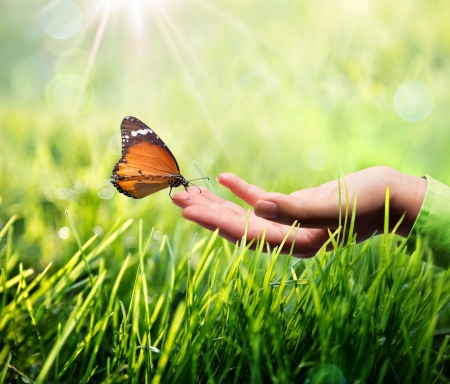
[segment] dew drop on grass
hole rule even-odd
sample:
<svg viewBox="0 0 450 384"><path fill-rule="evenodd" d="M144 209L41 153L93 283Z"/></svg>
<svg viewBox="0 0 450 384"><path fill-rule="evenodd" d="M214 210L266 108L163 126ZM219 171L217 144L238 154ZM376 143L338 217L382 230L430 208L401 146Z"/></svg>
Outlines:
<svg viewBox="0 0 450 384"><path fill-rule="evenodd" d="M63 227L59 229L58 234L59 237L64 240L69 238L70 234L70 229L67 227Z"/></svg>
<svg viewBox="0 0 450 384"><path fill-rule="evenodd" d="M137 244L137 239L133 236L129 236L125 238L124 243L125 247L128 248L135 248Z"/></svg>
<svg viewBox="0 0 450 384"><path fill-rule="evenodd" d="M103 230L100 226L96 225L93 229L93 233L98 236L101 236L102 235L104 231Z"/></svg>

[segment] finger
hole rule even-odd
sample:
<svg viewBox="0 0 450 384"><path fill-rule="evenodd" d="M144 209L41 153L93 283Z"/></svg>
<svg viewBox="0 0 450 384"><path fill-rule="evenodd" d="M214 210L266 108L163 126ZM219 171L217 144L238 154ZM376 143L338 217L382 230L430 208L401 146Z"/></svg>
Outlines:
<svg viewBox="0 0 450 384"><path fill-rule="evenodd" d="M184 201L194 200L199 199L199 200L203 199L212 200L217 196L203 186L199 186L198 188L191 187L186 190L179 191L173 195L173 203L180 203Z"/></svg>
<svg viewBox="0 0 450 384"><path fill-rule="evenodd" d="M226 239L233 242L241 239L247 229L249 240L254 239L261 238L264 231L268 231L266 237L272 243L279 244L290 228L289 226L283 226L279 225L278 227L269 221L255 217L251 211L249 217L246 211L240 213L236 213L223 207L211 201L209 204L190 206L184 209L182 215L186 219L192 221L209 230L213 231L219 228L219 234Z"/></svg>
<svg viewBox="0 0 450 384"><path fill-rule="evenodd" d="M197 195L199 200L206 197L204 197L206 193L204 187L200 187L200 191L197 189L191 189L193 190L188 192L187 190L181 191L176 192L173 197L171 202L181 208L183 208L187 205L187 201Z"/></svg>
<svg viewBox="0 0 450 384"><path fill-rule="evenodd" d="M237 214L245 214L246 210L238 205L223 199L216 195L212 192L201 186L201 192L197 190L189 190L189 192L181 191L174 195L173 199L173 203L182 208L186 208L190 206L198 205L208 207L213 203L217 204L221 206L225 209L227 209Z"/></svg>
<svg viewBox="0 0 450 384"><path fill-rule="evenodd" d="M337 199L333 196L322 197L314 198L310 197L306 198L298 195L294 197L281 194L277 195L272 194L266 198L255 203L255 215L275 222L290 225L295 221L299 222L302 227L307 228L337 228L339 221L339 204Z"/></svg>
<svg viewBox="0 0 450 384"><path fill-rule="evenodd" d="M182 215L187 220L192 221L205 228L211 231L215 231L218 227L220 236L232 242L239 240L243 236L245 229L245 216L236 213L226 209L222 206L215 203L211 202L207 209L205 209L205 205L199 205L189 206L183 210Z"/></svg>
<svg viewBox="0 0 450 384"><path fill-rule="evenodd" d="M268 220L264 225L253 225L257 222L254 221L249 223L248 234L248 240L253 239L261 239L265 229L266 230L264 240L265 243L269 244L271 248L278 247L284 242L283 248L281 249L281 253L285 254L290 253L292 248L292 255L298 257L305 258L314 256L323 245L328 238L328 234L327 230L321 229L315 229L297 228L287 225L281 225L277 224L271 225Z"/></svg>
<svg viewBox="0 0 450 384"><path fill-rule="evenodd" d="M246 181L231 173L222 173L217 177L217 181L222 185L226 187L232 191L235 195L243 200L247 203L252 206L259 200L263 199L270 194L259 187L248 183Z"/></svg>
<svg viewBox="0 0 450 384"><path fill-rule="evenodd" d="M222 207L212 202L207 210L201 206L191 206L184 209L182 216L186 219L192 221L205 228L212 231L219 229L219 235L224 238L232 242L241 240L247 229L247 240L250 241L254 239L261 239L265 231L265 241L278 246L283 239L290 227L282 228L275 228L274 224L265 220L257 218L251 214L248 220L247 215L237 214L228 210L223 210Z"/></svg>
<svg viewBox="0 0 450 384"><path fill-rule="evenodd" d="M229 241L234 243L241 240L244 235L247 227L247 242L256 240L251 248L254 249L264 237L264 243L267 243L272 249L279 246L287 236L285 244L281 251L285 254L290 252L292 243L295 242L293 249L293 255L297 257L310 257L316 254L328 238L328 234L326 230L315 229L293 228L289 226L279 225L270 222L259 218L251 214L248 221L246 215L237 215L230 211L222 211L220 206L212 203L207 210L200 206L192 206L185 209L182 214L185 219L192 221L205 228L211 231L219 230L219 235Z"/></svg>

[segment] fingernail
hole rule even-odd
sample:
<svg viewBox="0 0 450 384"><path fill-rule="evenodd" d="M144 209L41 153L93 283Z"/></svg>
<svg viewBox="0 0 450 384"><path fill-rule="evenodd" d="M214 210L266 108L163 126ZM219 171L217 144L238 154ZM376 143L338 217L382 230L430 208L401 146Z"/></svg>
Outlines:
<svg viewBox="0 0 450 384"><path fill-rule="evenodd" d="M268 201L260 200L255 204L254 211L257 216L268 219L275 219L277 216L278 207L275 203Z"/></svg>

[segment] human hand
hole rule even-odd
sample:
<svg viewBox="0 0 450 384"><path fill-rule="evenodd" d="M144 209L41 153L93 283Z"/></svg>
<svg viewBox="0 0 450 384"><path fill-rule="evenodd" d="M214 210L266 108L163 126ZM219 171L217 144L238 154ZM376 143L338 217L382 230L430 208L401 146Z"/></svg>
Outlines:
<svg viewBox="0 0 450 384"><path fill-rule="evenodd" d="M312 257L329 238L328 229L333 232L339 226L339 193L337 180L331 181L314 188L310 188L294 192L289 195L278 193L269 193L258 187L250 184L231 173L222 173L217 179L220 184L228 188L237 196L254 208L249 214L247 240L258 239L266 229L265 240L271 247L279 246L291 228L295 220L301 225L296 235L292 255L300 257ZM419 212L425 195L427 183L425 179L404 174L391 168L379 166L362 170L345 177L349 199L348 204L349 216L351 217L355 191L357 195L357 201L354 231L359 242L367 239L375 233L382 233L384 225L384 206L387 186L390 188L390 231L396 225L404 213L405 216L397 231L399 235L407 237ZM174 195L173 202L183 209L183 217L213 231L219 228L219 235L234 243L244 235L247 221L247 209L228 201L224 200L201 186L201 193L192 187L189 192L181 191ZM282 251L288 253L294 240L295 230L292 230ZM341 200L342 215L345 215L345 185L341 179Z"/></svg>

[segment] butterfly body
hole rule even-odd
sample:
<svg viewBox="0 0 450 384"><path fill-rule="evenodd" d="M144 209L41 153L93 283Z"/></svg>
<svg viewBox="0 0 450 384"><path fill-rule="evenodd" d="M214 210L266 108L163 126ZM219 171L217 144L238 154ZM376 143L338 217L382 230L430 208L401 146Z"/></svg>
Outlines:
<svg viewBox="0 0 450 384"><path fill-rule="evenodd" d="M122 157L116 164L113 170L111 183L116 187L119 192L129 197L139 199L166 188L170 188L169 196L171 196L172 189L181 185L187 190L189 182L181 175L178 164L174 156L167 146L155 132L140 120L131 116L126 116L121 123Z"/></svg>

